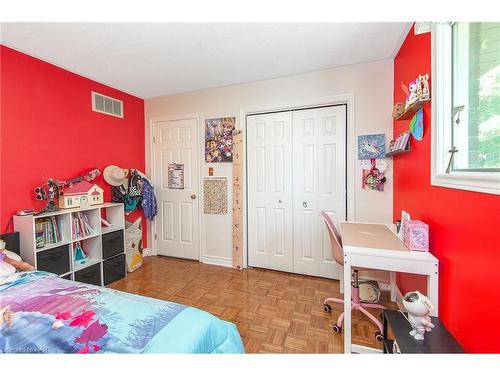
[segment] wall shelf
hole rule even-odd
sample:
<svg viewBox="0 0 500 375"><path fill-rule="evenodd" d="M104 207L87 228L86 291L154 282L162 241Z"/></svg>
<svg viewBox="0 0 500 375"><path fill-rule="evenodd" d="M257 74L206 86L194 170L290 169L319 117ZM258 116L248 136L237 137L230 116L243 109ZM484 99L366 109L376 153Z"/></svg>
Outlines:
<svg viewBox="0 0 500 375"><path fill-rule="evenodd" d="M385 157L390 157L405 153L407 153L411 151L411 147L407 147L407 148L403 150L393 151L385 154Z"/></svg>
<svg viewBox="0 0 500 375"><path fill-rule="evenodd" d="M396 121L405 120L411 119L414 116L416 112L422 108L424 104L431 101L431 98L423 100L419 100L414 103L407 108L401 115L393 119Z"/></svg>

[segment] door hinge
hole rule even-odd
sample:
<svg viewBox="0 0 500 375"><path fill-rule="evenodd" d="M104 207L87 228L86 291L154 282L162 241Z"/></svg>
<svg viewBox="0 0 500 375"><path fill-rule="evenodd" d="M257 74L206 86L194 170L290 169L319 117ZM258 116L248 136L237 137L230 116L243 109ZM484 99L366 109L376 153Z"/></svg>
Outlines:
<svg viewBox="0 0 500 375"><path fill-rule="evenodd" d="M156 137L153 137L153 143L156 143Z"/></svg>
<svg viewBox="0 0 500 375"><path fill-rule="evenodd" d="M155 236L155 240L157 240L158 236L157 238L157 234L155 234L154 238Z"/></svg>

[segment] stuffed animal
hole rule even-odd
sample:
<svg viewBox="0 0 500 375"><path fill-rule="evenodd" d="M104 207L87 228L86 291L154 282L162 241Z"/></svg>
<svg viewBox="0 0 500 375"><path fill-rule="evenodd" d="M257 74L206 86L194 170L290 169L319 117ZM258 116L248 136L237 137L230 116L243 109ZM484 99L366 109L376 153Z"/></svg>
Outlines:
<svg viewBox="0 0 500 375"><path fill-rule="evenodd" d="M416 80L409 83L409 87L408 87L402 82L401 81L401 85L403 92L407 95L406 99L405 108L406 109L412 104L419 99L419 97L417 93L420 91L421 93L421 88L419 79L416 79Z"/></svg>
<svg viewBox="0 0 500 375"><path fill-rule="evenodd" d="M412 329L409 333L412 336L417 340L424 340L424 336L425 332L430 332L434 326L429 315L431 310L433 309L433 306L429 299L418 291L408 293L404 296L402 301L404 306L408 313L408 320L411 325Z"/></svg>
<svg viewBox="0 0 500 375"><path fill-rule="evenodd" d="M17 269L21 271L32 271L36 269L30 264L26 262L22 261L22 259L16 254L7 250L0 250L0 262L4 261L3 262L11 265Z"/></svg>

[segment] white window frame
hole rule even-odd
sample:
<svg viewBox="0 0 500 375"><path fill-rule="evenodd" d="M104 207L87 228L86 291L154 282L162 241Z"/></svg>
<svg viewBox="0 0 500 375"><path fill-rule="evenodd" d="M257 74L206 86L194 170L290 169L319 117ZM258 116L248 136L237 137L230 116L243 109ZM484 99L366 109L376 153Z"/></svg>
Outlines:
<svg viewBox="0 0 500 375"><path fill-rule="evenodd" d="M433 23L431 36L432 42L432 102L431 106L432 112L431 141L431 185L500 195L500 172L474 171L451 171L447 175L446 171L450 157L449 151L452 145L452 134L451 130L452 116L452 76L453 72L452 65L452 23Z"/></svg>

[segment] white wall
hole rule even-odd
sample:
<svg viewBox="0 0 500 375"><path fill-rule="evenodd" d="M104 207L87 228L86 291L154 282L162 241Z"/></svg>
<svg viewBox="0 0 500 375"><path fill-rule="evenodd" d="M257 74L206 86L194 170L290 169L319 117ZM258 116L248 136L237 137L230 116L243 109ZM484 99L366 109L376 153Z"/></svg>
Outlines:
<svg viewBox="0 0 500 375"><path fill-rule="evenodd" d="M204 144L204 118L236 117L237 128L243 125L239 123L241 109L260 107L281 107L284 103L299 102L348 93L354 93L354 124L347 124L355 127L355 136L363 134L385 133L389 142L392 131L393 60L386 60L369 63L354 65L275 79L230 86L150 99L145 101L146 130L146 141L150 136L150 119L161 117L189 114L199 114L201 119L200 124L200 144ZM354 198L354 209L355 219L359 221L392 222L392 164L388 174L384 192L369 191L361 189L361 169L356 159L355 184L355 191L349 195ZM232 256L232 193L230 185L229 193L228 216L203 215L205 262L229 263ZM230 183L232 176L232 163L204 163L204 150L200 149L200 162L202 166L201 178L208 175L208 167L212 165L216 176L227 176ZM146 147L146 171L150 174L150 145ZM356 149L347 151L357 153Z"/></svg>

